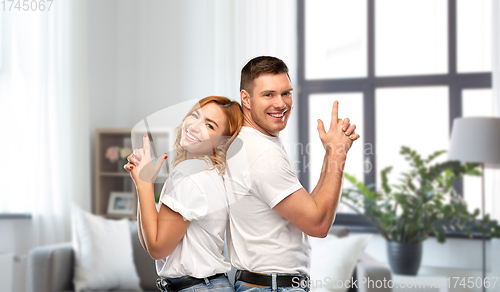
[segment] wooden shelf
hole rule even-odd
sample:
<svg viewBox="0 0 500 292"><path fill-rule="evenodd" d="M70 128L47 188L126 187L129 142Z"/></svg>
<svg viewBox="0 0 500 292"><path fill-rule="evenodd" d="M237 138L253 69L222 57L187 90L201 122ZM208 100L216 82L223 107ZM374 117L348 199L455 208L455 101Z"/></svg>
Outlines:
<svg viewBox="0 0 500 292"><path fill-rule="evenodd" d="M105 176L109 176L126 177L130 177L130 176L127 172L123 173L117 172L102 172L98 175Z"/></svg>
<svg viewBox="0 0 500 292"><path fill-rule="evenodd" d="M128 218L132 219L136 217L137 205L137 197L133 181L129 174L120 170L125 161L120 161L112 162L105 158L106 151L110 147L116 146L122 148L127 147L132 149L132 139L143 139L136 134L132 134L132 128L119 128L115 129L107 128L105 129L96 129L95 150L95 167L94 171L95 177L94 208L94 213L105 218ZM125 192L133 194L133 209L131 214L124 215L108 214L108 206L112 192ZM156 129L152 128L151 133L157 139L163 139L166 141L160 141L166 144L171 143L172 139L172 131L168 129ZM163 171L158 176L158 178L154 185L155 193L159 193L164 182L168 177L168 164Z"/></svg>
<svg viewBox="0 0 500 292"><path fill-rule="evenodd" d="M126 173L116 172L102 172L98 175L105 176L109 176L126 177L130 177L129 173L125 172ZM168 175L158 175L157 178L168 178Z"/></svg>

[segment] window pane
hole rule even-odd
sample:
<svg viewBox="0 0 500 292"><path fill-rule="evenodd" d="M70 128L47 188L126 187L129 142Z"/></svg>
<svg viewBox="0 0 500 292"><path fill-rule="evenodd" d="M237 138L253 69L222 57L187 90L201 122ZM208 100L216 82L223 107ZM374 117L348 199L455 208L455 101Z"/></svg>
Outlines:
<svg viewBox="0 0 500 292"><path fill-rule="evenodd" d="M344 170L348 173L354 175L357 179L362 181L364 176L363 167L363 141L364 137L363 128L363 97L362 93L342 93L338 94L313 94L309 96L309 144L306 148L308 154L310 158L309 177L311 191L319 180L323 160L325 152L319 137L317 129L317 120L321 119L325 125L325 130L328 131L331 120L331 109L335 100L339 100L339 118L349 118L352 124L357 126L355 132L360 135L359 139L353 143L353 145L349 151L348 156ZM337 212L347 212L352 213L353 211L342 204L340 204ZM354 187L346 180L344 180L343 189Z"/></svg>
<svg viewBox="0 0 500 292"><path fill-rule="evenodd" d="M340 0L307 0L305 3L305 75L306 79L318 79L352 77L363 77L367 75L367 15L366 0L352 0L348 1Z"/></svg>
<svg viewBox="0 0 500 292"><path fill-rule="evenodd" d="M388 166L394 166L388 177L390 184L398 183L402 172L410 169L409 164L400 153L401 147L406 146L416 151L424 158L436 151L449 149L449 116L448 87L420 87L418 88L402 88L380 89L376 91L376 149L377 189L381 186L380 171ZM448 158L443 154L434 160L435 162L444 161Z"/></svg>
<svg viewBox="0 0 500 292"><path fill-rule="evenodd" d="M491 71L492 53L491 49L492 45L491 35L492 36L491 28L492 24L492 4L491 0L461 0L457 2L457 57L458 61L457 68L458 72L472 72Z"/></svg>
<svg viewBox="0 0 500 292"><path fill-rule="evenodd" d="M415 1L385 0L383 1L375 1L375 26L376 30L375 35L376 75L381 76L432 74L439 74L448 72L447 51L447 1L439 0L423 0Z"/></svg>
<svg viewBox="0 0 500 292"><path fill-rule="evenodd" d="M462 91L462 117L480 117L495 116L493 110L494 106L493 99L494 97L491 89L471 89ZM481 205L481 177L465 176L463 180L463 191L464 199L467 201L469 210L480 209ZM490 169L485 169L484 176L485 174L485 186L492 185L488 183L494 179L494 170ZM485 198L491 198L493 194L491 194L492 189L485 188ZM486 212L491 214L493 210L491 204L485 204Z"/></svg>
<svg viewBox="0 0 500 292"><path fill-rule="evenodd" d="M462 91L462 116L467 117L482 117L491 117L495 116L494 111L493 93L491 89L468 89Z"/></svg>

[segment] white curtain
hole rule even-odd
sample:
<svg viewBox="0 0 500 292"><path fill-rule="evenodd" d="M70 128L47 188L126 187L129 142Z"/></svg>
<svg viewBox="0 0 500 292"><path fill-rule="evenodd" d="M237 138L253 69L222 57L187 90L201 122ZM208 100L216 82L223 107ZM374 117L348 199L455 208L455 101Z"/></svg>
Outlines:
<svg viewBox="0 0 500 292"><path fill-rule="evenodd" d="M208 2L207 13L211 21L208 25L208 29L212 36L211 49L213 57L210 66L213 70L213 84L215 93L239 99L239 86L241 69L250 59L262 55L274 56L280 58L287 64L295 91L294 96L294 110L286 128L280 135L292 162L298 160L298 152L294 147L298 141L298 91L297 68L297 38L296 1L284 0L269 1L265 0L244 0L240 1L224 0L212 0Z"/></svg>
<svg viewBox="0 0 500 292"><path fill-rule="evenodd" d="M90 145L88 125L87 70L86 2L82 0L54 1L50 12L24 12L4 13L3 30L6 34L2 49L3 53L2 68L0 72L0 134L2 138L0 145L3 163L0 178L2 185L0 212L7 213L31 213L35 240L34 245L43 245L70 240L70 203L74 201L85 209L90 209Z"/></svg>
<svg viewBox="0 0 500 292"><path fill-rule="evenodd" d="M500 2L494 0L492 3L492 46L493 44L492 55L493 64L492 68L493 94L493 107L495 116L500 117ZM491 199L493 207L492 214L493 218L500 220L500 169L497 168L493 170L493 179L491 185L489 186Z"/></svg>

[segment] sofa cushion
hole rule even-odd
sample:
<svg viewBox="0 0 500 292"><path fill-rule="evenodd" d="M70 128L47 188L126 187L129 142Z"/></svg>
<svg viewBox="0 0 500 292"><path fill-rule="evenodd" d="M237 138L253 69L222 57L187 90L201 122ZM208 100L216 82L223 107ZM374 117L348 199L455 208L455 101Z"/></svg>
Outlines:
<svg viewBox="0 0 500 292"><path fill-rule="evenodd" d="M311 265L310 274L312 283L311 292L346 292L350 286L349 282L359 257L372 236L371 234L357 234L339 238L334 235L330 234L325 238L310 238L312 250L311 257Z"/></svg>
<svg viewBox="0 0 500 292"><path fill-rule="evenodd" d="M75 253L74 285L77 292L88 290L125 290L140 291L139 280L135 267L130 234L130 225L127 219L117 220L111 220L90 214L84 211L74 204L72 208L73 238L73 246Z"/></svg>

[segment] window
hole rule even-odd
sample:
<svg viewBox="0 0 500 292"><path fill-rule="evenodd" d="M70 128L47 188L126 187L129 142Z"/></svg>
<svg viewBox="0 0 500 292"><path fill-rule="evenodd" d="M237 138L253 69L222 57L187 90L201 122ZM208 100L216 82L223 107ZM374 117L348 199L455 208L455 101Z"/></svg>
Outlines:
<svg viewBox="0 0 500 292"><path fill-rule="evenodd" d="M3 32L2 34L3 26L3 10L0 10L0 72L2 69L2 62L3 58L2 49L2 42Z"/></svg>
<svg viewBox="0 0 500 292"><path fill-rule="evenodd" d="M420 0L410 1L388 0L298 0L299 48L299 113L301 122L299 138L304 145L310 145L311 153L304 158L304 163L311 166L300 174L300 180L309 191L314 187L319 176L322 151L316 131L316 118L324 119L325 124L329 123L328 112L334 100L339 100L339 114L341 118L347 116L358 125L362 139L356 142L349 155L345 170L368 184L378 184L380 170L391 164L394 168L390 180L395 181L397 174L406 169L406 162L398 155L402 145L409 146L423 155L439 150L448 149L453 119L461 116L488 115L491 108L491 10L492 0ZM472 179L465 179L456 187L472 207L478 207L480 202L473 196L477 183ZM337 223L363 225L361 218L345 209L339 209Z"/></svg>

